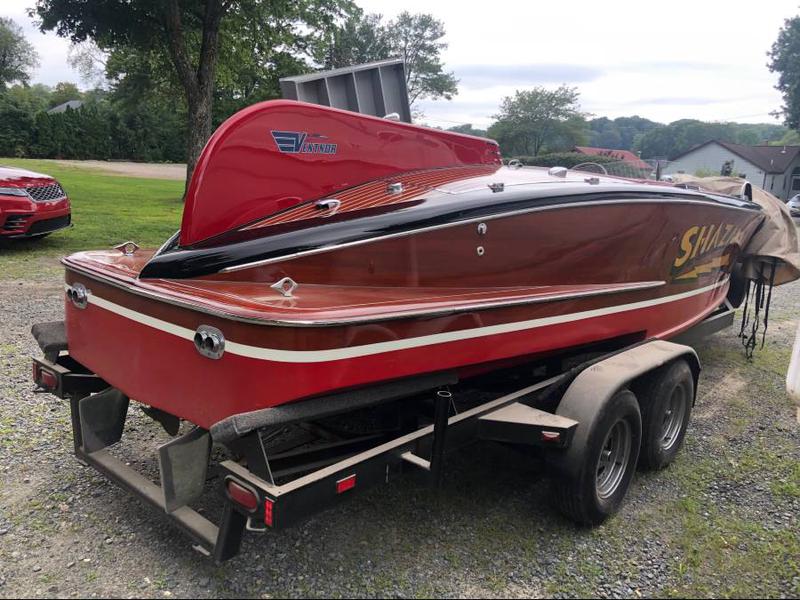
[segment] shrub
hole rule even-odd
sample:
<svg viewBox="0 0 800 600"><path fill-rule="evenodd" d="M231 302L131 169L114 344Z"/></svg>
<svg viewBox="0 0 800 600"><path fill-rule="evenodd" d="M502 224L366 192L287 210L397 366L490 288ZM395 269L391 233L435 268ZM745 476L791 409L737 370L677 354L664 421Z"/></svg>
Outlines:
<svg viewBox="0 0 800 600"><path fill-rule="evenodd" d="M565 152L561 153L555 153L541 154L537 156L521 156L513 157L522 162L525 166L535 166L548 167L559 166L568 168L572 168L582 163L590 162L600 164L607 164L615 162L619 162L620 159L601 155L597 156L592 156L575 152Z"/></svg>

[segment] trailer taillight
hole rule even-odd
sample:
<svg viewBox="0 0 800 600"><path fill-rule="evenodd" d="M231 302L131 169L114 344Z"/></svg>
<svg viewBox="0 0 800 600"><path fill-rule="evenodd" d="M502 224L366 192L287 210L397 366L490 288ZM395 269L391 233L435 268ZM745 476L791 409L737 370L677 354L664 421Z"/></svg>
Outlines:
<svg viewBox="0 0 800 600"><path fill-rule="evenodd" d="M258 506L258 498L255 492L243 486L231 479L229 479L226 486L228 495L230 499L249 511L252 512L256 510Z"/></svg>
<svg viewBox="0 0 800 600"><path fill-rule="evenodd" d="M34 362L33 369L33 379L36 384L48 390L54 390L57 388L58 384L57 376L49 370L43 368Z"/></svg>
<svg viewBox="0 0 800 600"><path fill-rule="evenodd" d="M266 526L273 527L273 510L274 502L270 499L266 499L264 506L264 521Z"/></svg>
<svg viewBox="0 0 800 600"><path fill-rule="evenodd" d="M551 443L555 443L560 442L561 438L561 433L554 431L541 431L541 438L543 442Z"/></svg>
<svg viewBox="0 0 800 600"><path fill-rule="evenodd" d="M344 492L354 488L356 484L356 474L353 474L336 482L337 495Z"/></svg>

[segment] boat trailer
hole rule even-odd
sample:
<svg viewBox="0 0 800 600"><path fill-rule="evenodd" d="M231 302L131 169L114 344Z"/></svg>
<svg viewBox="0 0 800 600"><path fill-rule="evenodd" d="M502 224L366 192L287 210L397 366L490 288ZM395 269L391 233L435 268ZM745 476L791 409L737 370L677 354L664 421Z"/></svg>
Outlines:
<svg viewBox="0 0 800 600"><path fill-rule="evenodd" d="M607 437L600 448L595 432L612 406L625 405L627 395L647 395L651 382L677 363L691 374L691 405L700 368L695 352L689 346L665 340L641 341L600 354L566 369L551 360L532 383L486 401L473 401L464 409L450 388L458 382L453 373L440 373L270 409L206 429L196 427L158 447L160 486L109 453L109 448L121 440L130 400L69 356L63 322L36 324L32 330L45 356L33 360L33 377L38 389L69 401L75 455L83 462L158 509L193 540L195 549L221 563L238 554L244 532L287 528L362 491L394 479L407 468L424 472L435 487L441 483L447 454L470 443L485 441L540 448L563 494L569 516L586 524L595 524L618 509L633 473L631 468L618 477L627 477L620 495L598 499L599 512L588 512L572 500L585 486L587 470L599 477L610 448ZM413 394L424 397L425 415L415 419L418 427L371 431L338 439L313 421L387 406ZM204 493L213 442L221 445L239 458L219 461L219 488L224 506L218 525L189 506ZM322 443L283 451L272 447L266 430L279 433L293 426L322 434ZM711 334L733 324L733 308L724 306L680 337L682 343ZM180 421L154 408L141 407L174 435ZM647 408L643 404L638 433L625 459L635 468Z"/></svg>

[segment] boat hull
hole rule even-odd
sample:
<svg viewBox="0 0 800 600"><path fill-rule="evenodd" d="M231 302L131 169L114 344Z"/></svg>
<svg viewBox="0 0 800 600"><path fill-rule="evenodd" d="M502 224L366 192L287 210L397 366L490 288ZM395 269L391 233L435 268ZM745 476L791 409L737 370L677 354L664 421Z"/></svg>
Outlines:
<svg viewBox="0 0 800 600"><path fill-rule="evenodd" d="M66 320L70 354L130 397L207 428L226 417L363 385L437 371L454 370L465 373L507 360L525 360L621 336L637 339L669 338L701 320L723 302L728 290L730 269L762 217L757 211L706 202L640 201L553 206L520 214L497 215L485 221L482 234L473 221L360 244L188 281L149 280L146 285L107 262L75 257L66 260L68 289L83 285L90 291L85 309L66 302ZM225 333L225 352L217 361L199 354L193 340L197 327L212 326ZM301 284L293 298L280 298L274 290L263 302L265 283L288 273ZM347 286L374 288L375 302L368 302ZM465 282L492 297L460 294ZM424 291L438 285L435 296L426 300Z"/></svg>

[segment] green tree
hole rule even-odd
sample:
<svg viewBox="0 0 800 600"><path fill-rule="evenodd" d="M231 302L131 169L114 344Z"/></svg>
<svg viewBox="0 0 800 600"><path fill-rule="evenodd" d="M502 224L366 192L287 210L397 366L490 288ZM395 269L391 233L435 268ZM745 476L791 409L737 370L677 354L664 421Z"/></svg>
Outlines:
<svg viewBox="0 0 800 600"><path fill-rule="evenodd" d="M446 35L443 23L429 14L414 14L404 11L388 25L393 55L404 59L406 66L406 81L410 104L414 104L418 99L427 98L433 99L442 97L449 100L456 94L458 81L452 72L445 72L440 55L448 46L442 39Z"/></svg>
<svg viewBox="0 0 800 600"><path fill-rule="evenodd" d="M35 115L34 120L31 144L29 155L40 158L48 158L54 155L55 146L50 115L42 110Z"/></svg>
<svg viewBox="0 0 800 600"><path fill-rule="evenodd" d="M741 130L736 133L736 143L744 145L755 145L759 144L761 140L756 132L751 130Z"/></svg>
<svg viewBox="0 0 800 600"><path fill-rule="evenodd" d="M327 68L338 68L395 57L404 58L409 101L412 105L420 98L442 98L451 99L457 92L458 82L452 72L445 72L440 53L448 47L444 41L445 31L443 23L429 14L414 14L404 11L395 19L384 25L380 14L365 14L359 9L342 24L334 27L315 53L317 60Z"/></svg>
<svg viewBox="0 0 800 600"><path fill-rule="evenodd" d="M643 158L673 158L695 146L714 140L750 145L779 140L786 132L786 128L768 124L741 124L729 122L706 122L690 119L683 119L654 129L643 135L635 144L635 149L641 151Z"/></svg>
<svg viewBox="0 0 800 600"><path fill-rule="evenodd" d="M31 141L31 132L33 128L32 118L30 114L10 99L0 95L0 155L26 157Z"/></svg>
<svg viewBox="0 0 800 600"><path fill-rule="evenodd" d="M800 145L800 132L793 130L787 130L785 134L779 139L770 142L770 145Z"/></svg>
<svg viewBox="0 0 800 600"><path fill-rule="evenodd" d="M392 45L388 29L382 22L382 14L365 14L360 8L340 25L332 28L324 43L316 50L316 59L326 69L332 69L367 63L392 57Z"/></svg>
<svg viewBox="0 0 800 600"><path fill-rule="evenodd" d="M481 137L487 137L487 131L482 129L478 129L474 128L472 124L464 124L448 128L448 131L470 135Z"/></svg>
<svg viewBox="0 0 800 600"><path fill-rule="evenodd" d="M590 163L605 165L611 165L619 162L619 158L603 155L596 155L588 156L585 154L574 152L559 152L557 153L544 153L537 156L517 156L513 157L520 161L525 165L533 166L550 167L559 166L569 168Z"/></svg>
<svg viewBox="0 0 800 600"><path fill-rule="evenodd" d="M46 110L49 106L49 101L51 93L51 89L44 84L22 85L17 84L6 89L5 96L17 106L32 115L42 110Z"/></svg>
<svg viewBox="0 0 800 600"><path fill-rule="evenodd" d="M31 86L14 85L0 94L0 155L26 157L84 159L115 159L180 162L185 159L186 113L173 99L158 94L143 95L137 103L120 102L114 94L102 89L95 89L79 93L75 84L61 84L54 89L38 84ZM45 111L52 106L74 98L77 92L83 103L81 109L50 114Z"/></svg>
<svg viewBox="0 0 800 600"><path fill-rule="evenodd" d="M84 42L73 44L68 51L67 60L71 67L79 73L82 81L86 84L98 86L102 86L106 83L106 79L105 75L107 58L102 50L90 39Z"/></svg>
<svg viewBox="0 0 800 600"><path fill-rule="evenodd" d="M589 144L595 147L632 150L636 140L646 133L663 125L634 115L633 117L620 117L612 120L606 117L602 117L590 120L588 124L590 129L589 138Z"/></svg>
<svg viewBox="0 0 800 600"><path fill-rule="evenodd" d="M169 65L168 76L159 72L158 77L168 77L170 84L180 90L187 117L187 187L203 147L212 132L214 99L219 77L253 67L267 49L288 48L291 52L306 53L323 30L347 12L351 6L349 0L180 0L37 0L34 12L40 18L42 31L53 30L77 43L91 40L104 52L123 51L153 65Z"/></svg>
<svg viewBox="0 0 800 600"><path fill-rule="evenodd" d="M4 88L9 84L15 82L27 84L30 78L30 72L39 65L38 54L30 43L25 39L21 27L10 18L0 17L0 89Z"/></svg>
<svg viewBox="0 0 800 600"><path fill-rule="evenodd" d="M59 82L52 90L49 101L49 107L51 108L73 100L82 100L83 96L76 84L69 82Z"/></svg>
<svg viewBox="0 0 800 600"><path fill-rule="evenodd" d="M495 115L497 121L489 128L488 136L498 141L504 154L535 156L544 151L551 152L566 150L577 144L584 142L586 130L586 120L578 104L579 94L575 88L563 85L552 91L540 86L530 90L517 91L514 96L503 98L499 114Z"/></svg>
<svg viewBox="0 0 800 600"><path fill-rule="evenodd" d="M622 136L616 123L606 117L602 117L589 121L590 133L590 146L597 147L615 149L622 149Z"/></svg>
<svg viewBox="0 0 800 600"><path fill-rule="evenodd" d="M661 126L662 124L635 115L631 117L620 117L613 120L620 133L621 139L620 145L622 149L633 150L637 138L656 128Z"/></svg>
<svg viewBox="0 0 800 600"><path fill-rule="evenodd" d="M795 130L800 129L800 62L798 58L800 54L800 16L795 16L786 20L768 54L769 58L768 68L779 75L778 83L775 87L780 91L783 97L783 106L779 112L784 117L786 125Z"/></svg>

